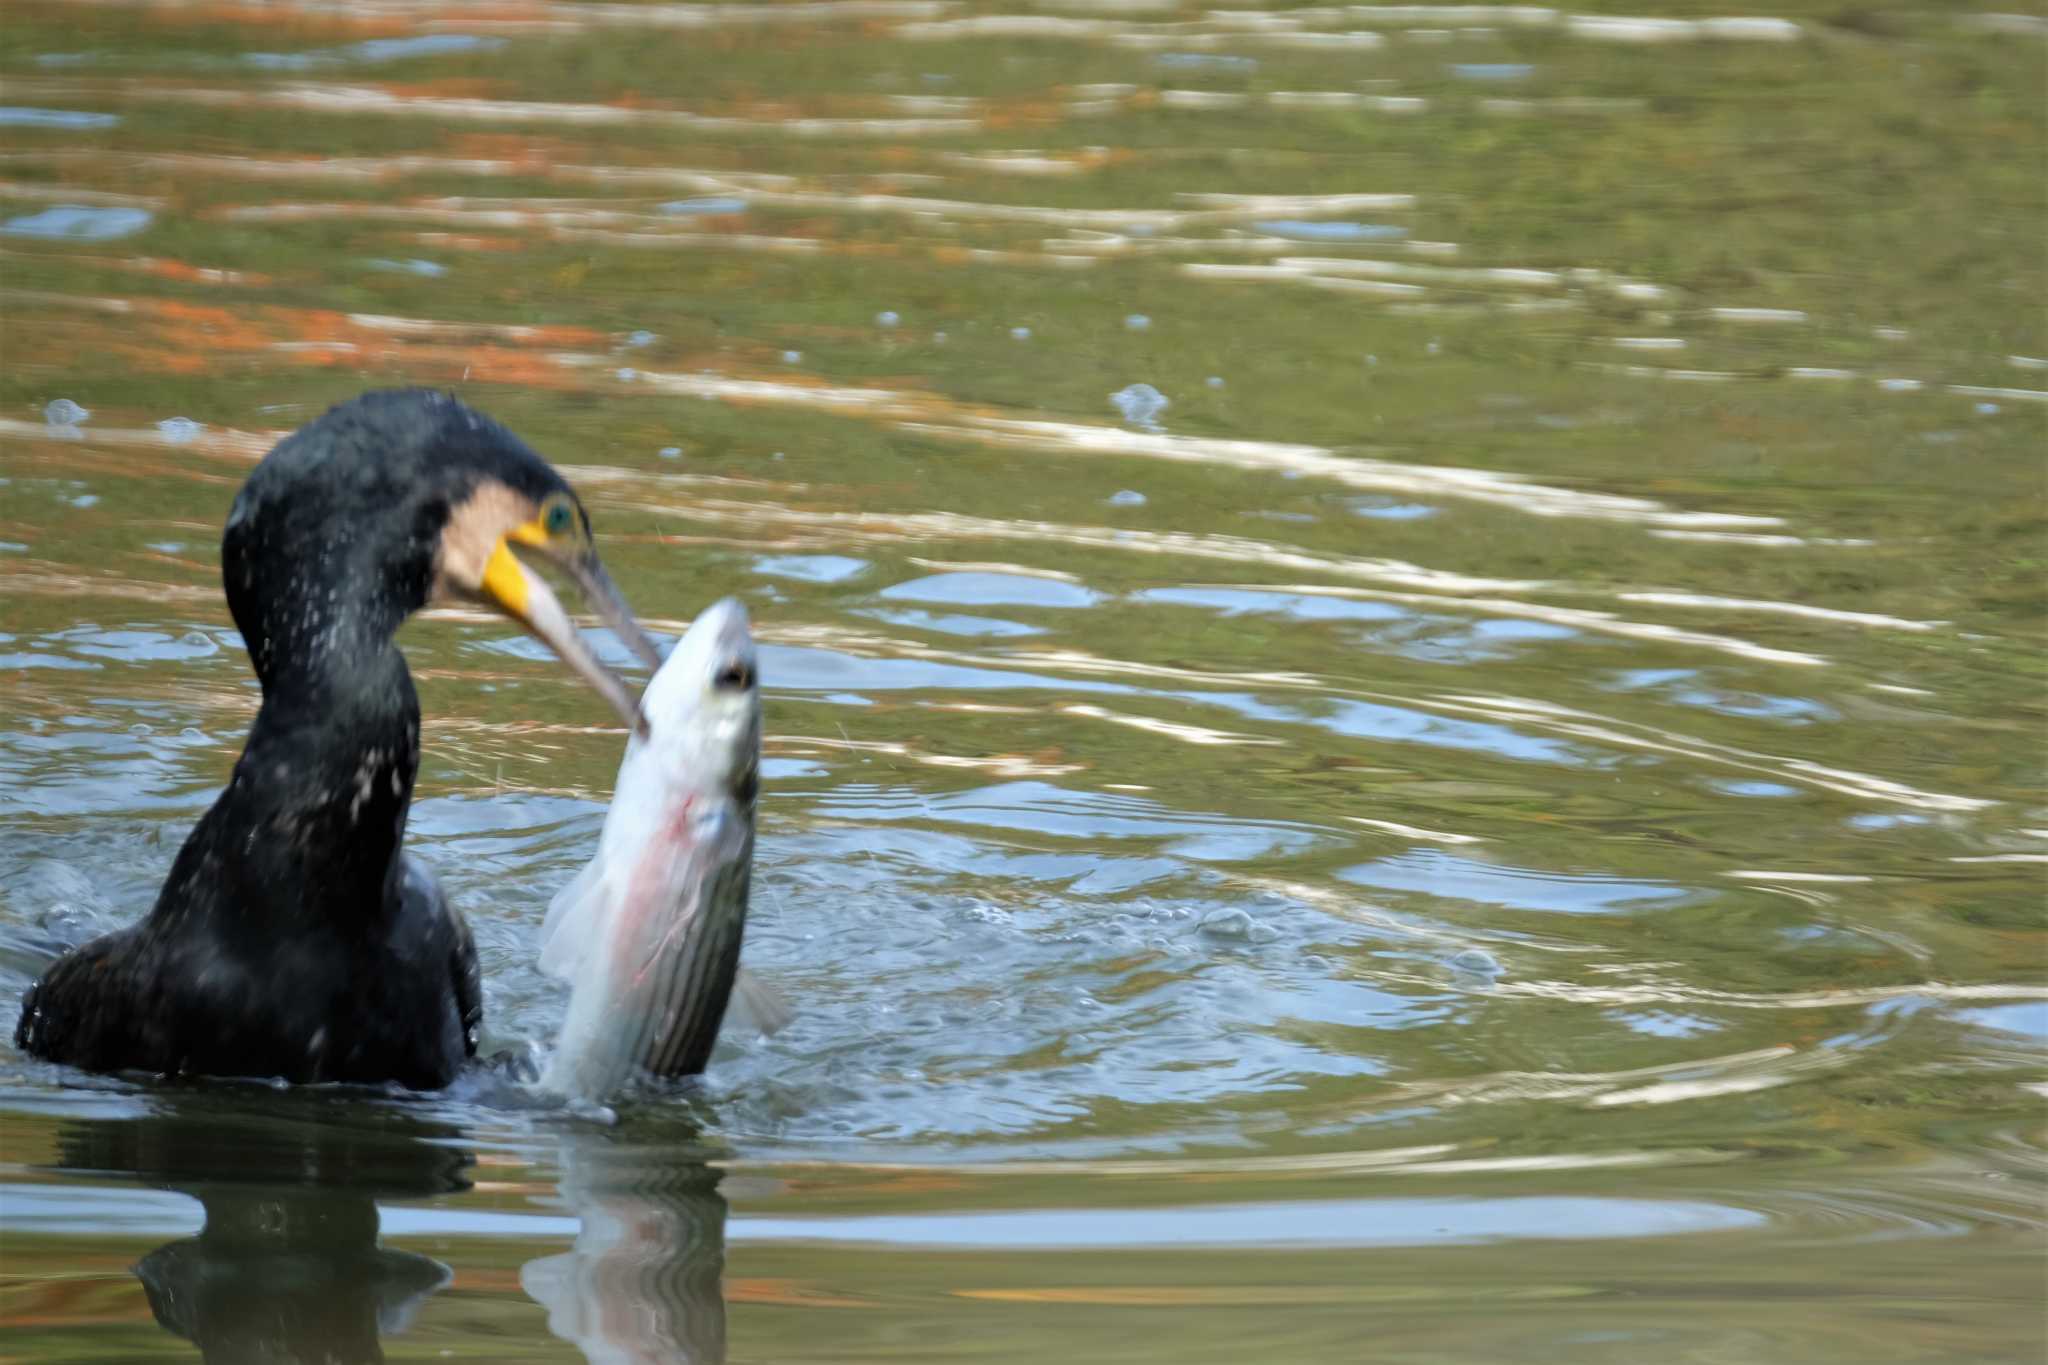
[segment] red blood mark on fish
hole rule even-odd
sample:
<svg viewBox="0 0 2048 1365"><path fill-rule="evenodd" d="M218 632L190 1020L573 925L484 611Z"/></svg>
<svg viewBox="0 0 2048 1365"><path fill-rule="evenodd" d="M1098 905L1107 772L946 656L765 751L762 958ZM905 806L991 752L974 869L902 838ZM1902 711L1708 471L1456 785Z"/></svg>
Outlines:
<svg viewBox="0 0 2048 1365"><path fill-rule="evenodd" d="M635 954L648 918L674 907L674 869L694 845L693 813L697 798L688 795L675 807L649 843L630 876L622 922L623 932L614 940L620 970L632 970L631 983L637 989L684 924L682 917L675 918L652 949L644 953L636 970L626 958Z"/></svg>

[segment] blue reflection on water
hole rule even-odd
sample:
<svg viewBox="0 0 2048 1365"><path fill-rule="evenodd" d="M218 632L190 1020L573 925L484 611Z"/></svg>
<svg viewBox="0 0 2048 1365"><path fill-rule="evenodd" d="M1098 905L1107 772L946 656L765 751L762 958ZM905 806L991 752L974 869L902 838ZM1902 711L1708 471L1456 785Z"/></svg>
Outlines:
<svg viewBox="0 0 2048 1365"><path fill-rule="evenodd" d="M432 34L404 38L374 39L344 47L293 53L254 52L243 54L242 62L262 70L300 71L347 63L372 64L419 57L442 56L495 50L504 46L503 38L463 34Z"/></svg>
<svg viewBox="0 0 2048 1365"><path fill-rule="evenodd" d="M1327 837L1307 826L1182 811L1132 795L1066 789L1040 781L1017 781L962 792L928 793L840 787L821 801L819 808L841 818L895 820L918 819L1079 839L1154 838L1172 840L1167 852L1197 861L1235 861L1302 851Z"/></svg>
<svg viewBox="0 0 2048 1365"><path fill-rule="evenodd" d="M1577 1239L1666 1235L1763 1226L1762 1213L1709 1202L1580 1197L1519 1197L1476 1199L1416 1197L1138 1209L1061 1209L919 1215L827 1217L736 1217L727 1225L730 1239L853 1242L932 1246L1026 1248L1191 1246L1441 1246L1524 1239Z"/></svg>
<svg viewBox="0 0 2048 1365"><path fill-rule="evenodd" d="M132 235L148 227L154 216L149 210L132 207L101 207L74 205L56 205L44 210L0 223L0 235L78 241L106 241Z"/></svg>
<svg viewBox="0 0 2048 1365"><path fill-rule="evenodd" d="M1046 634L1045 630L1037 626L990 617L952 613L933 613L915 609L861 609L858 614L905 627L964 637L1012 638Z"/></svg>
<svg viewBox="0 0 2048 1365"><path fill-rule="evenodd" d="M1668 883L1626 881L1610 877L1549 872L1480 862L1435 850L1416 851L1343 869L1336 874L1344 880L1385 889L1421 892L1439 897L1490 904L1512 909L1581 914L1615 913L1693 899L1699 892Z"/></svg>
<svg viewBox="0 0 2048 1365"><path fill-rule="evenodd" d="M102 112L62 110L15 106L0 108L0 126L78 129L98 129L116 127L122 121L120 116Z"/></svg>
<svg viewBox="0 0 2048 1365"><path fill-rule="evenodd" d="M1298 220L1264 220L1252 223L1254 230L1267 235L1302 241L1329 242L1393 241L1405 238L1409 230L1403 226L1340 221Z"/></svg>
<svg viewBox="0 0 2048 1365"><path fill-rule="evenodd" d="M1055 579L1027 575L981 572L942 573L893 585L878 594L887 599L963 605L1004 605L1055 608L1082 608L1095 605L1103 595L1083 586Z"/></svg>
<svg viewBox="0 0 2048 1365"><path fill-rule="evenodd" d="M869 566L868 561L852 557L833 555L781 555L759 557L754 562L754 571L760 575L826 583L843 581L861 575Z"/></svg>
<svg viewBox="0 0 2048 1365"><path fill-rule="evenodd" d="M1223 615L1274 614L1307 621L1328 620L1359 620L1384 621L1405 618L1411 613L1390 603L1308 594L1225 588L1181 587L1148 590L1135 595L1143 601L1214 608Z"/></svg>
<svg viewBox="0 0 2048 1365"><path fill-rule="evenodd" d="M733 215L745 212L749 205L746 199L734 196L708 196L662 203L659 207L661 212L673 215Z"/></svg>

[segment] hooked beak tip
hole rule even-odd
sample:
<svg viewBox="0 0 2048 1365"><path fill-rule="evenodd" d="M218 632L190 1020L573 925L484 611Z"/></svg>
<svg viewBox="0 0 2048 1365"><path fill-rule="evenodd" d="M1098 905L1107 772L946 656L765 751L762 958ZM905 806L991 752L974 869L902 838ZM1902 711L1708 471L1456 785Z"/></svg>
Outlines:
<svg viewBox="0 0 2048 1365"><path fill-rule="evenodd" d="M501 543L481 586L480 595L547 645L579 677L607 700L632 733L645 738L650 730L637 696L614 671L599 660L547 585ZM600 613L637 653L653 649L593 554L560 562Z"/></svg>

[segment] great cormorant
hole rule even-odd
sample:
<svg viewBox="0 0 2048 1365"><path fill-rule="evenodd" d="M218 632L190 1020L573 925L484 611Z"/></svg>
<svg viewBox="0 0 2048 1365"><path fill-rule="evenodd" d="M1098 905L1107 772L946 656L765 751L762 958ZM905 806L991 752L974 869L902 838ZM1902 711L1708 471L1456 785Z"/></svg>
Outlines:
<svg viewBox="0 0 2048 1365"><path fill-rule="evenodd" d="M27 994L14 1041L30 1054L87 1069L443 1087L475 1049L482 999L473 936L424 865L400 850L419 757L419 707L407 665L392 636L409 615L434 599L472 600L502 611L546 643L635 728L644 728L633 694L591 653L548 586L523 561L544 560L563 572L650 667L660 659L594 554L586 512L561 476L508 430L442 392L374 391L336 407L280 442L254 469L232 506L221 545L225 594L262 688L262 703L230 783L187 838L148 917L62 956Z"/></svg>

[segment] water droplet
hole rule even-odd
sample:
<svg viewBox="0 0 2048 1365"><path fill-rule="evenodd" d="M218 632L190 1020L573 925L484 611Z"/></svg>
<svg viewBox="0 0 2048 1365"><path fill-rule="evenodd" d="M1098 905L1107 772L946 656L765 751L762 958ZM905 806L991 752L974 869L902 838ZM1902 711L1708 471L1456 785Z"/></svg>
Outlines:
<svg viewBox="0 0 2048 1365"><path fill-rule="evenodd" d="M52 401L45 406L44 413L46 423L55 427L73 427L91 418L91 412L69 398L61 398Z"/></svg>
<svg viewBox="0 0 2048 1365"><path fill-rule="evenodd" d="M1136 383L1109 395L1109 400L1126 421L1135 426L1148 430L1159 431L1159 417L1170 404L1168 399L1150 384Z"/></svg>

